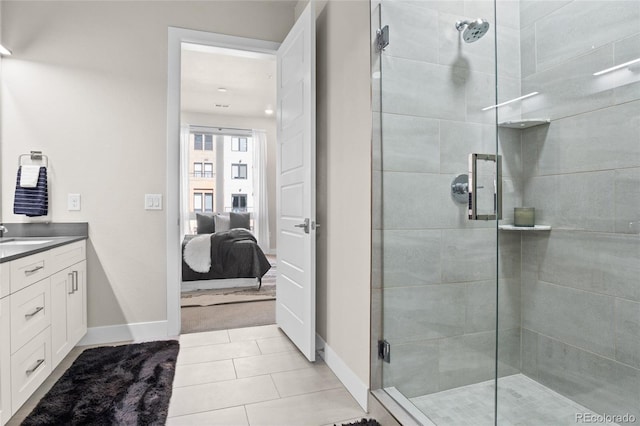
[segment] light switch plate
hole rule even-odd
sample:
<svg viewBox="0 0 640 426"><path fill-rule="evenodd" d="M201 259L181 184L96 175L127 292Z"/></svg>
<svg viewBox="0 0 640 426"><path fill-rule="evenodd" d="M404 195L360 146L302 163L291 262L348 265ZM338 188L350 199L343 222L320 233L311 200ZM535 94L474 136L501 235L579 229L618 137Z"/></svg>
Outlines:
<svg viewBox="0 0 640 426"><path fill-rule="evenodd" d="M80 211L81 209L81 198L80 194L76 194L70 193L68 195L68 211Z"/></svg>
<svg viewBox="0 0 640 426"><path fill-rule="evenodd" d="M145 199L144 206L145 210L162 210L162 194L145 194Z"/></svg>

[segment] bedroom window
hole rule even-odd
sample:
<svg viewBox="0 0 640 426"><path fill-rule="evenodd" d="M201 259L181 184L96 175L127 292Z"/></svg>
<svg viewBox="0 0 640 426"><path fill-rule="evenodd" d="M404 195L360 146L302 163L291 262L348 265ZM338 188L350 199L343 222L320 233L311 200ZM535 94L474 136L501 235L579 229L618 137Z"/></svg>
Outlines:
<svg viewBox="0 0 640 426"><path fill-rule="evenodd" d="M232 194L232 211L237 212L246 212L247 210L247 195L245 194Z"/></svg>
<svg viewBox="0 0 640 426"><path fill-rule="evenodd" d="M247 152L247 138L237 138L233 137L231 141L231 150L237 152Z"/></svg>
<svg viewBox="0 0 640 426"><path fill-rule="evenodd" d="M245 164L234 163L231 167L232 179L247 179L247 165Z"/></svg>

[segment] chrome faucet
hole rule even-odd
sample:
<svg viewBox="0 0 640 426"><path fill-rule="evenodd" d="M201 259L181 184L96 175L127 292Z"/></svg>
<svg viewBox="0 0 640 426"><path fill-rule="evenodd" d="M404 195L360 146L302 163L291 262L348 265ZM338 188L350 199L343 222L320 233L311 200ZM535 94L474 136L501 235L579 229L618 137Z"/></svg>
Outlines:
<svg viewBox="0 0 640 426"><path fill-rule="evenodd" d="M8 229L3 225L0 225L0 237L4 236L5 233L8 233Z"/></svg>

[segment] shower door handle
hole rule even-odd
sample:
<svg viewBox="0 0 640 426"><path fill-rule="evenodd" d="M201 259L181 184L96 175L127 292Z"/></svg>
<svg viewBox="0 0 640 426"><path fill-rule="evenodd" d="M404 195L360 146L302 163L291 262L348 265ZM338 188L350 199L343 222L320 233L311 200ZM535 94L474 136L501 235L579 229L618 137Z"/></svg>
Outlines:
<svg viewBox="0 0 640 426"><path fill-rule="evenodd" d="M483 154L473 153L469 155L469 196L468 215L469 220L491 220L502 219L502 177L501 156L492 154ZM477 190L482 189L489 188L493 186L493 193L488 194L484 192L481 195ZM481 182L486 184L481 186ZM482 204L480 200L485 200ZM492 179L492 185L489 184Z"/></svg>

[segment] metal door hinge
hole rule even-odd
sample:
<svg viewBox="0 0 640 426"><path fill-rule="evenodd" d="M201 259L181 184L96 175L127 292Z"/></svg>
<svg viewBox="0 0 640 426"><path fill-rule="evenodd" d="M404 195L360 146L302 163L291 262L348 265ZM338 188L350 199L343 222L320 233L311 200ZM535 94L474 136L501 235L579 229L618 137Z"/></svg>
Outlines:
<svg viewBox="0 0 640 426"><path fill-rule="evenodd" d="M390 363L390 344L388 341L384 340L379 340L378 343L378 358L379 358L388 363Z"/></svg>
<svg viewBox="0 0 640 426"><path fill-rule="evenodd" d="M376 42L377 50L380 51L385 50L383 49L389 45L389 27L390 26L386 25L384 27L377 30L376 31Z"/></svg>

